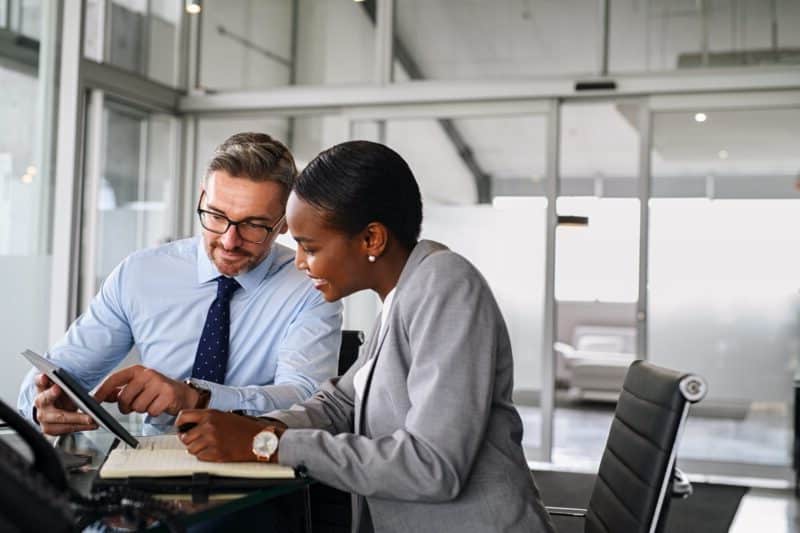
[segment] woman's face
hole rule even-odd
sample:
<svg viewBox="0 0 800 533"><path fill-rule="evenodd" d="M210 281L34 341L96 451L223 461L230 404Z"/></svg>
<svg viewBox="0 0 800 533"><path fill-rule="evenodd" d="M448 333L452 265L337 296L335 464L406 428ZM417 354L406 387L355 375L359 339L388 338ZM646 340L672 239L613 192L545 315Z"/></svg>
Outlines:
<svg viewBox="0 0 800 533"><path fill-rule="evenodd" d="M331 227L319 211L292 193L287 203L286 216L289 229L298 246L294 265L308 275L317 290L321 291L326 301L331 302L368 287L366 283L364 267L367 263L364 247L360 236L349 236L343 232Z"/></svg>

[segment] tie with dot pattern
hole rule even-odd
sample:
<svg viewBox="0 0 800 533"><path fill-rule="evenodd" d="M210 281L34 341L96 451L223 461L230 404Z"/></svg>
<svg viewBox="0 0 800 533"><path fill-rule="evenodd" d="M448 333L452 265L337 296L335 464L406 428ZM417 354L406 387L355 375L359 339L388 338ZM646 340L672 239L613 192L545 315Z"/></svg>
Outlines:
<svg viewBox="0 0 800 533"><path fill-rule="evenodd" d="M234 293L240 286L236 279L221 276L217 278L218 284L217 296L210 306L205 324L200 338L192 372L192 377L222 384L225 379L229 350L229 331L230 321L229 312L230 302Z"/></svg>

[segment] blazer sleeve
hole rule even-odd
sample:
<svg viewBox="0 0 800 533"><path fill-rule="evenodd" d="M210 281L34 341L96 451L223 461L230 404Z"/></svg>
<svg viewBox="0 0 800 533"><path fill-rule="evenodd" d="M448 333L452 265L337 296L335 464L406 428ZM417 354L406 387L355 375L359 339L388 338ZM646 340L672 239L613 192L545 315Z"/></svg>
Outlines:
<svg viewBox="0 0 800 533"><path fill-rule="evenodd" d="M353 376L365 362L367 355L366 350L362 350L358 358L346 373L341 376L332 378L324 382L314 394L304 402L296 404L285 410L278 410L267 413L263 417L281 421L291 428L316 428L322 431L334 434L352 431L354 414L354 395ZM283 436L281 453L288 447Z"/></svg>
<svg viewBox="0 0 800 533"><path fill-rule="evenodd" d="M410 366L407 376L396 376L406 381L411 406L406 414L404 425L390 434L371 438L350 433L336 435L326 432L307 429L285 432L281 440L280 462L292 466L305 465L310 475L330 485L367 496L414 501L446 501L456 498L465 484L484 438L491 410L499 328L503 328L501 315L487 284L476 270L463 258L452 253L433 254L420 265L398 294L399 319L392 320L392 325L406 329L410 353Z"/></svg>

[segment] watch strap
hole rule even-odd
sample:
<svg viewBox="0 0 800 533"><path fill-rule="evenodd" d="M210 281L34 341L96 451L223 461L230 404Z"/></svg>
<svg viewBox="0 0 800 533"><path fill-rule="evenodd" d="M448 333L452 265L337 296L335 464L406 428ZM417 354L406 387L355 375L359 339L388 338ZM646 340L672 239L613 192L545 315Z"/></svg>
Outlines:
<svg viewBox="0 0 800 533"><path fill-rule="evenodd" d="M184 383L199 393L199 398L197 403L194 408L197 409L206 409L210 402L211 396L211 392L209 389L201 387L194 383L193 379L189 378L184 381Z"/></svg>

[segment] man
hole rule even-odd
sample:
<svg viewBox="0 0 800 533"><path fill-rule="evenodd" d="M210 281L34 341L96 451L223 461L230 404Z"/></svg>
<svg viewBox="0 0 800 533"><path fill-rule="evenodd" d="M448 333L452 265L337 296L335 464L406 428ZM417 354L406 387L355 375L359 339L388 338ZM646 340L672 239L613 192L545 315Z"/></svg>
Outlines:
<svg viewBox="0 0 800 533"><path fill-rule="evenodd" d="M94 394L99 401L116 401L122 414L134 411L154 416L175 415L183 408L239 409L254 413L287 407L310 396L320 382L334 374L340 338L341 305L326 303L303 274L293 268L294 252L273 242L279 233L286 233L285 206L297 170L286 146L264 134L244 133L233 135L217 148L202 184L198 212L203 235L132 253L110 274L85 314L72 324L63 340L51 349L47 357L73 374L88 389L93 387L124 358L133 346L137 348L143 362L110 375ZM23 381L18 403L19 411L38 422L44 432L53 435L96 428L91 418L80 412L63 391L44 376L32 370Z"/></svg>

